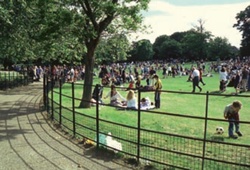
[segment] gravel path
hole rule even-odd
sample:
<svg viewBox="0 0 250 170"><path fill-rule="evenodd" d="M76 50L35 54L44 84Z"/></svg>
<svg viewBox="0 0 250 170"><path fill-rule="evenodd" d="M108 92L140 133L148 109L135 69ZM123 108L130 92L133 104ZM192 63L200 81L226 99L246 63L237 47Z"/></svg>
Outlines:
<svg viewBox="0 0 250 170"><path fill-rule="evenodd" d="M46 113L42 111L42 82L35 82L30 85L4 91L0 91L0 149L1 153L0 162L0 170L17 170L15 169L24 170L30 169L47 170L72 170L76 169L97 170L117 170L136 169L136 167L125 164L123 160L116 159L115 155L108 153L101 153L84 148L82 145L73 140L62 132L53 127L46 117Z"/></svg>

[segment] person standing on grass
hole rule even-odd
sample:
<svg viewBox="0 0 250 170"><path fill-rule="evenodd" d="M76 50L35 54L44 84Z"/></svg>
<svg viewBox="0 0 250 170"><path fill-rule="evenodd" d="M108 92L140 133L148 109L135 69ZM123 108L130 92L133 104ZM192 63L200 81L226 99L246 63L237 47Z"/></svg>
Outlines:
<svg viewBox="0 0 250 170"><path fill-rule="evenodd" d="M240 71L238 70L237 69L234 81L234 85L235 91L236 92L235 95L239 95L238 94L240 91L240 84L241 80Z"/></svg>
<svg viewBox="0 0 250 170"><path fill-rule="evenodd" d="M224 118L227 119L228 119L229 123L228 132L229 138L237 139L239 135L240 137L243 136L239 129L239 111L242 107L242 103L239 101L235 101L232 103L227 105L224 110ZM235 131L238 136L237 136L233 134L234 128L235 125Z"/></svg>
<svg viewBox="0 0 250 170"><path fill-rule="evenodd" d="M158 75L154 75L153 77L155 80L154 91L155 89L155 99L154 97L155 101L155 106L156 108L160 108L160 98L162 86L162 83Z"/></svg>
<svg viewBox="0 0 250 170"><path fill-rule="evenodd" d="M196 67L193 67L192 70L192 76L191 74L193 84L193 88L192 93L196 92L195 91L196 85L200 90L201 93L202 89L199 85L199 80L200 82L199 78L200 80L200 75L199 70L196 69Z"/></svg>
<svg viewBox="0 0 250 170"><path fill-rule="evenodd" d="M242 88L244 92L246 92L248 87L249 89L250 87L247 86L248 77L249 71L247 67L248 66L244 66L242 72Z"/></svg>
<svg viewBox="0 0 250 170"><path fill-rule="evenodd" d="M199 75L200 81L203 85L203 86L206 85L203 81L202 74L203 76L203 72L202 68L199 68L199 72L200 76Z"/></svg>

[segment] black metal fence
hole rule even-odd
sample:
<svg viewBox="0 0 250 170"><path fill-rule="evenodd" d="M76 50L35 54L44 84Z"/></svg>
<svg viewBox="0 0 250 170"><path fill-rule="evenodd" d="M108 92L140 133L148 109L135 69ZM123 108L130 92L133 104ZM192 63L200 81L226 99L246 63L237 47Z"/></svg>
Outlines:
<svg viewBox="0 0 250 170"><path fill-rule="evenodd" d="M53 120L62 126L61 127L70 132L75 136L93 140L97 143L97 147L104 145L100 140L100 135L108 135L108 132L112 132L112 137L122 143L122 153L130 157L134 157L138 161L153 165L158 169L210 169L208 170L236 169L245 170L250 169L250 139L245 139L246 142L240 143L236 140L229 140L225 137L218 135L211 135L211 128L218 124L227 126L228 122L220 118L222 114L217 118L209 116L208 108L211 107L216 97L221 96L222 98L227 97L220 94L200 93L197 96L204 107L204 112L199 115L195 115L179 113L161 112L154 110L143 110L121 111L114 108L112 111L118 114L124 114L124 120L114 121L106 118L102 112L105 112L105 108L113 106L96 103L94 108L95 114L90 114L90 109L81 109L76 107L82 99L75 97L75 89L82 88L83 84L73 83L67 84L67 88L70 88L71 93L67 94L63 93L61 79L56 82L45 77L44 80L44 102L47 110ZM180 95L180 98L184 100L178 104L173 101L176 106L176 110L184 109L180 107L185 107L185 100L187 100L190 93L170 91L162 91L162 95L172 95L170 94ZM138 101L139 103L141 96L145 96L146 91L137 90ZM250 121L240 121L241 126L250 126ZM250 97L246 95L239 95L238 97ZM165 122L166 126L158 122ZM190 107L195 107L196 102ZM129 119L126 118L129 113ZM151 119L150 124L147 122Z"/></svg>
<svg viewBox="0 0 250 170"><path fill-rule="evenodd" d="M0 71L0 90L5 90L9 88L14 88L20 86L29 84L31 81L30 77L28 76L27 72L23 72L7 71Z"/></svg>

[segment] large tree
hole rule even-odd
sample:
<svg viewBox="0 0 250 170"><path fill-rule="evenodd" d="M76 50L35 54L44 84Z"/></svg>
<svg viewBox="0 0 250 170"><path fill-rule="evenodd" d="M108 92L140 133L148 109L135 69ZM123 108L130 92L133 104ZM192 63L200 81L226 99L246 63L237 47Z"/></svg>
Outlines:
<svg viewBox="0 0 250 170"><path fill-rule="evenodd" d="M239 12L236 16L237 23L232 26L235 27L241 32L242 32L241 49L240 47L241 55L244 56L249 56L250 54L250 4L249 6L245 8L245 10Z"/></svg>
<svg viewBox="0 0 250 170"><path fill-rule="evenodd" d="M209 44L208 45L208 60L213 61L215 61L219 59L222 60L230 59L232 56L232 48L229 42L228 43L228 39L219 37L215 37L214 39L210 40Z"/></svg>
<svg viewBox="0 0 250 170"><path fill-rule="evenodd" d="M153 57L153 47L150 41L145 39L143 39L137 42L133 42L133 48L130 52L130 60L133 61L144 61L151 60Z"/></svg>
<svg viewBox="0 0 250 170"><path fill-rule="evenodd" d="M154 59L160 59L160 55L161 45L164 43L162 42L169 41L170 39L168 35L161 35L156 38L154 43L153 44L153 49L155 53L154 55Z"/></svg>
<svg viewBox="0 0 250 170"><path fill-rule="evenodd" d="M29 20L28 16L32 13L31 12L29 8L28 9L25 0L22 0L18 1L10 1L0 2L0 60L2 64L6 67L19 61L30 59L32 55L28 32L29 28Z"/></svg>
<svg viewBox="0 0 250 170"><path fill-rule="evenodd" d="M111 63L119 61L123 61L127 60L127 54L130 48L130 43L128 39L125 35L121 34L117 35L112 35L111 37L103 38L101 39L100 43L99 43L95 53L96 64L109 63Z"/></svg>
<svg viewBox="0 0 250 170"><path fill-rule="evenodd" d="M138 29L142 22L143 17L140 12L141 10L145 10L148 8L148 4L150 0L140 0L142 1L134 0L111 0L107 1L101 0L77 0L71 5L72 9L73 7L82 14L82 27L81 36L84 43L87 49L87 53L84 59L86 67L82 99L80 106L86 108L90 107L90 103L85 101L90 101L91 97L92 86L93 80L92 74L94 69L95 59L95 51L100 40L103 35L116 32L121 30L125 33L125 30L130 30L134 31Z"/></svg>

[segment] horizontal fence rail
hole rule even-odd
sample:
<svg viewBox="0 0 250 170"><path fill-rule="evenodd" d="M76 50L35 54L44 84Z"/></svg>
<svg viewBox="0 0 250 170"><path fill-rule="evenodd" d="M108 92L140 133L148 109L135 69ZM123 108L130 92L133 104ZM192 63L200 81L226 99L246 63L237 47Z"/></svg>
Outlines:
<svg viewBox="0 0 250 170"><path fill-rule="evenodd" d="M167 91L162 90L161 95L180 95L180 100L184 101L180 103L173 101L167 104L175 104L177 112L167 111L162 112L156 109L148 110L134 109L136 110L120 110L115 107L108 104L92 103L94 107L90 109L82 109L77 107L82 99L76 97L75 89L83 89L83 84L75 83L74 82L63 85L60 79L56 82L48 77L44 76L44 103L49 114L53 120L66 130L76 137L79 137L95 141L98 147L102 146L107 147L111 147L101 141L101 136L109 136L108 132L112 132L112 138L122 144L122 149L120 152L133 158L140 162L151 164L160 169L224 169L236 169L245 170L250 169L250 139L244 143L240 143L235 140L227 140L225 136L214 134L214 127L219 124L228 127L228 121L221 118L222 114L220 110L218 117L212 117L209 108L213 107L216 97L232 97L232 101L236 96L208 93L210 92L193 94L185 92ZM193 109L195 113L185 113L185 100L188 100L188 95L196 95L204 109L202 111ZM115 118L107 118L104 113L107 108L113 112L109 114L121 115L121 119L117 122ZM149 91L137 90L138 103L143 96L146 96L154 91ZM241 126L250 126L250 121L240 121ZM129 122L124 120L126 115L131 115ZM63 88L70 89L71 93L64 93ZM241 95L236 98L244 97L250 99L249 95ZM123 114L126 114L123 121ZM150 123L147 121L151 119ZM115 150L117 148L110 148Z"/></svg>

